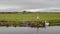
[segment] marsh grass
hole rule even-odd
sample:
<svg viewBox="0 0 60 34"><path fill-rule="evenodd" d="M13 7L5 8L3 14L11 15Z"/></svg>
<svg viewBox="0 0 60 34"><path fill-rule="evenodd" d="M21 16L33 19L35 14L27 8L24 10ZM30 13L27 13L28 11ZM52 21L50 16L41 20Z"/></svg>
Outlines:
<svg viewBox="0 0 60 34"><path fill-rule="evenodd" d="M45 20L50 23L60 23L60 14L58 13L26 13L22 14L24 13L20 13L18 14L0 14L0 25L5 26L3 25L9 26L13 26L11 25L17 26L15 25L20 26L23 22L26 23L28 22L29 23L37 24L35 23L42 24L40 23L45 23ZM39 16L39 20L37 20L37 16Z"/></svg>

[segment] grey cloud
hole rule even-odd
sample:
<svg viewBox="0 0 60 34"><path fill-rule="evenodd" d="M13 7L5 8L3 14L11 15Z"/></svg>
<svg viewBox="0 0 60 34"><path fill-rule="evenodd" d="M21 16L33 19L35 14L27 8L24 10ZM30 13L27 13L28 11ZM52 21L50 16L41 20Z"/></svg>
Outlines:
<svg viewBox="0 0 60 34"><path fill-rule="evenodd" d="M14 8L14 7L18 8L19 7L21 9L37 9L42 8L55 7L60 7L60 0L0 0L0 5L7 7L8 6Z"/></svg>

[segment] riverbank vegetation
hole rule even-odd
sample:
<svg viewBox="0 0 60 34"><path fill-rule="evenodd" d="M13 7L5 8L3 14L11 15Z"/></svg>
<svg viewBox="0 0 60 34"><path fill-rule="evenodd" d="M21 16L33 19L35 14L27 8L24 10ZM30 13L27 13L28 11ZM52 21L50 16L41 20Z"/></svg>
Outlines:
<svg viewBox="0 0 60 34"><path fill-rule="evenodd" d="M12 22L13 21L17 22L24 21L43 21L44 23L45 20L51 22L60 22L60 14L58 13L59 14L54 13L50 14L52 13L26 13L22 14L24 13L20 13L18 14L0 14L0 22L4 22L11 21ZM39 20L37 20L37 15L39 18Z"/></svg>
<svg viewBox="0 0 60 34"><path fill-rule="evenodd" d="M60 13L13 13L15 14L11 13L12 14L7 13L6 15L6 13L2 14L1 12L0 17L0 25L4 26L5 25L9 26L12 25L16 25L14 26L19 25L21 26L22 22L24 25L25 23L28 24L27 23L32 25L32 23L35 27L36 25L39 24L38 26L44 23L45 23L45 21L49 22L50 23L60 23ZM39 18L40 19L37 19L37 15ZM36 24L33 23L37 23L38 24ZM38 22L40 23L38 23L37 22ZM26 25L26 26L27 26L28 25Z"/></svg>

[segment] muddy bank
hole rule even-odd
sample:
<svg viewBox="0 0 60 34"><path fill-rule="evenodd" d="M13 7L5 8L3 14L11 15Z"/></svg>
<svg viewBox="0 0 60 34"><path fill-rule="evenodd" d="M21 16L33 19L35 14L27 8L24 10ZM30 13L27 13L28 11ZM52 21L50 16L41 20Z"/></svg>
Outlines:
<svg viewBox="0 0 60 34"><path fill-rule="evenodd" d="M0 26L7 26L7 27L11 26L18 27L16 26L25 27L45 27L45 25L46 27L45 22L37 21L27 21L15 22L16 21L11 22L7 21L0 21ZM55 26L58 25L56 26L60 25L60 23L49 23L49 26Z"/></svg>
<svg viewBox="0 0 60 34"><path fill-rule="evenodd" d="M26 27L44 27L45 25L45 23L44 22L36 21L29 21L17 22L9 22L5 21L5 23L3 20L1 23L0 21L0 26L8 26L6 27L11 26L17 27L15 26Z"/></svg>
<svg viewBox="0 0 60 34"><path fill-rule="evenodd" d="M50 23L49 27L50 26L60 26L60 23Z"/></svg>

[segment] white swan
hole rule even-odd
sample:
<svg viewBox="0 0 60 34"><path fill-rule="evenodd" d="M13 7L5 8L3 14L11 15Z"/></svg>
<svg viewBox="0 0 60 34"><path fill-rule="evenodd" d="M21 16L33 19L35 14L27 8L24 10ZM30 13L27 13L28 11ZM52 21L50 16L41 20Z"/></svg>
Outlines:
<svg viewBox="0 0 60 34"><path fill-rule="evenodd" d="M45 21L45 25L48 26L49 24L50 23Z"/></svg>

